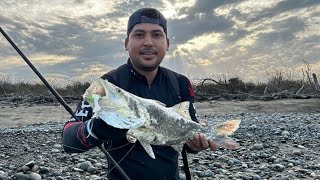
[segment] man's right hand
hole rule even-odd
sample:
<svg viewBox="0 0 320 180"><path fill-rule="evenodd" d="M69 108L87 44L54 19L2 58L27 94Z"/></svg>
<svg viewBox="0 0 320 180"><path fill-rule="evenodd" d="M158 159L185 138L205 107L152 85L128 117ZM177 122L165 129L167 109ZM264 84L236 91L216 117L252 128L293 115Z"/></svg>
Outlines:
<svg viewBox="0 0 320 180"><path fill-rule="evenodd" d="M204 134L202 133L195 133L193 137L193 139L188 140L186 143L191 150L197 152L204 150L210 147L210 148L212 151L216 151L217 149L217 144L212 140L207 140Z"/></svg>

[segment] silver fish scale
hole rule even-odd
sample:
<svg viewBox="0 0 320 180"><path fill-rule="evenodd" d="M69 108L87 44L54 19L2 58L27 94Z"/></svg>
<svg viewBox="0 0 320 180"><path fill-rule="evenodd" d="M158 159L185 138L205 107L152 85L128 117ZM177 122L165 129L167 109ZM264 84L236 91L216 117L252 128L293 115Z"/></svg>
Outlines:
<svg viewBox="0 0 320 180"><path fill-rule="evenodd" d="M145 137L152 136L150 144L157 145L175 145L183 143L189 138L192 138L193 134L198 131L203 131L200 125L193 121L185 119L180 115L172 110L168 108L154 105L148 105L146 108L150 118L150 124L145 124L146 128L150 131L146 131L143 127L135 129L139 131L140 137L145 140Z"/></svg>

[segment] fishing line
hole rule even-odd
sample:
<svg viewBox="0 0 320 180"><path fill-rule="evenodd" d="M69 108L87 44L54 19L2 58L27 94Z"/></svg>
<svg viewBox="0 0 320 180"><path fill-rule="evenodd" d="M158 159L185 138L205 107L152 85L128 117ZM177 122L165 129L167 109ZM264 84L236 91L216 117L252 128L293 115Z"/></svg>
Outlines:
<svg viewBox="0 0 320 180"><path fill-rule="evenodd" d="M132 150L136 144L137 143L134 143L127 153L117 162L115 162L119 165L121 161L123 161L125 158ZM116 166L114 166L109 170L108 174L113 170Z"/></svg>

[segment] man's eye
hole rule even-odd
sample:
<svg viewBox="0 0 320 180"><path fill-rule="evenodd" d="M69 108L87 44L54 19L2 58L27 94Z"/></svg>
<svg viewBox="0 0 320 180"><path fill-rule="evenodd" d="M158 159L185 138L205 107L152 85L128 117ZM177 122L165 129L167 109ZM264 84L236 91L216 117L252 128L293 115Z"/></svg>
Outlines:
<svg viewBox="0 0 320 180"><path fill-rule="evenodd" d="M154 34L155 37L162 37L162 34L158 33L159 34Z"/></svg>
<svg viewBox="0 0 320 180"><path fill-rule="evenodd" d="M144 35L142 34L136 34L133 36L138 37L142 37Z"/></svg>

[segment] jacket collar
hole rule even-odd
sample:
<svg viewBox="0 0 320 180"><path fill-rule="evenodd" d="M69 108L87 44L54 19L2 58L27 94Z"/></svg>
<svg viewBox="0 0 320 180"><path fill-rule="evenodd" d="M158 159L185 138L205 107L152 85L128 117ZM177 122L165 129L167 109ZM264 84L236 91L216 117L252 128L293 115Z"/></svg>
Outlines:
<svg viewBox="0 0 320 180"><path fill-rule="evenodd" d="M142 79L146 80L146 77L135 70L130 60L130 58L128 58L127 63L128 66L130 71L132 74L133 75L139 79L142 80L144 80ZM161 68L159 65L158 69L157 74L155 78L155 81L158 77L159 75L160 77Z"/></svg>

